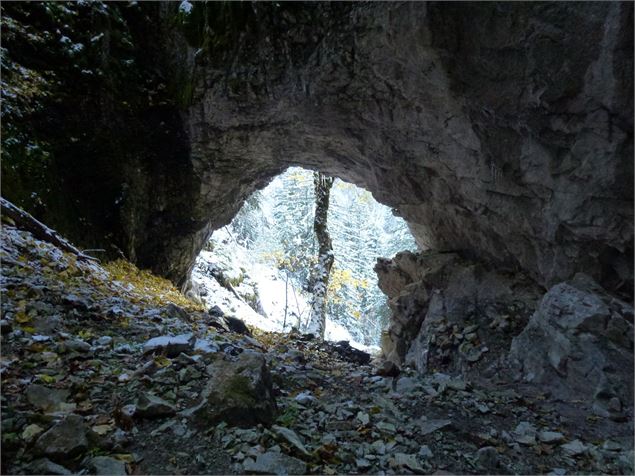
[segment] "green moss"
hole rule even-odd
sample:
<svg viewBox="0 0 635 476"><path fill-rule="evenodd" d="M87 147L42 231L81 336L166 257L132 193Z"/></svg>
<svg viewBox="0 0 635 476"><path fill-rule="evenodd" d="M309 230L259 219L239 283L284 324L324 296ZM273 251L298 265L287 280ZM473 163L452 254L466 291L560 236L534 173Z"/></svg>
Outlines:
<svg viewBox="0 0 635 476"><path fill-rule="evenodd" d="M228 282L233 286L236 287L240 285L244 280L244 275L240 275L234 278L228 278Z"/></svg>
<svg viewBox="0 0 635 476"><path fill-rule="evenodd" d="M250 407L257 404L258 400L251 390L251 383L249 379L242 375L233 375L226 383L224 390L225 395L243 406Z"/></svg>

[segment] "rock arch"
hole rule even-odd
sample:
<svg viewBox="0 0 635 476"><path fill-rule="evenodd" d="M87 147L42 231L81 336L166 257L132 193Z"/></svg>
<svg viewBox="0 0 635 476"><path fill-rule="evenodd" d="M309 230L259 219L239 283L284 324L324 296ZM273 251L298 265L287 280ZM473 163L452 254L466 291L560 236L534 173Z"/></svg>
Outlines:
<svg viewBox="0 0 635 476"><path fill-rule="evenodd" d="M158 43L147 45L156 75L177 85L179 101L163 108L160 116L143 119L156 134L141 138L151 150L146 157L130 154L111 167L105 154L95 167L113 190L98 182L87 185L76 177L77 191L64 190L79 201L90 203L93 223L108 215L97 230L134 260L181 284L210 231L229 222L247 196L290 165L318 169L364 187L406 219L419 242L435 249L458 251L475 258L523 269L545 287L585 270L610 288L632 282L633 219L633 82L632 3L438 3L196 4L188 17L176 12L177 5L166 3L134 7L157 11L152 24L140 17L127 25L140 41L150 37ZM76 241L94 243L82 230L69 233ZM101 199L102 191L122 202Z"/></svg>
<svg viewBox="0 0 635 476"><path fill-rule="evenodd" d="M242 31L232 52L193 58L193 46L188 46L194 91L185 122L191 145L191 165L199 187L191 210L206 226L179 238L181 244L154 258L148 262L174 279L181 278L210 229L226 223L249 193L292 164L324 171L367 188L406 219L419 242L435 249L454 250L527 270L540 284L549 285L582 270L608 280L609 268L624 266L632 249L632 60L629 49L631 6L615 3L584 5L462 5L409 3L397 4L350 5L345 7L309 6L276 12L257 6L261 27Z"/></svg>

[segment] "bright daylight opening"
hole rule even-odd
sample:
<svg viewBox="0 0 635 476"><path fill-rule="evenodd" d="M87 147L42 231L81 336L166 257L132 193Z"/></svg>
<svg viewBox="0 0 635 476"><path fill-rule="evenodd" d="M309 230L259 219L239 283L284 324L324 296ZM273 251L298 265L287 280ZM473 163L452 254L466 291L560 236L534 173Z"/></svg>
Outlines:
<svg viewBox="0 0 635 476"><path fill-rule="evenodd" d="M216 231L198 257L192 275L194 289L209 309L242 319L248 324L270 331L289 331L293 328L306 332L310 326L316 265L318 261L318 242L314 228L316 197L314 185L314 172L300 168L291 168L271 182L264 190L254 193L245 203L230 225ZM367 349L378 346L382 329L388 321L389 313L386 297L377 286L377 277L373 269L377 257L391 257L401 250L416 250L417 246L404 220L393 215L391 209L375 201L370 192L336 178L332 185L328 205L327 229L331 239L334 258L327 287L325 339L336 341L347 340L355 347Z"/></svg>

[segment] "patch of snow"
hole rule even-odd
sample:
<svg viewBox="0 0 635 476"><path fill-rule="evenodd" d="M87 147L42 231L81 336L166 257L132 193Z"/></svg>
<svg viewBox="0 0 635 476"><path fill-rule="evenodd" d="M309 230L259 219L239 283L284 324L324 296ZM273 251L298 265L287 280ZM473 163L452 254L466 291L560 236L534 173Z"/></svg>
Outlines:
<svg viewBox="0 0 635 476"><path fill-rule="evenodd" d="M193 8L193 4L186 0L185 0L181 2L179 6L179 11L186 14L189 14Z"/></svg>

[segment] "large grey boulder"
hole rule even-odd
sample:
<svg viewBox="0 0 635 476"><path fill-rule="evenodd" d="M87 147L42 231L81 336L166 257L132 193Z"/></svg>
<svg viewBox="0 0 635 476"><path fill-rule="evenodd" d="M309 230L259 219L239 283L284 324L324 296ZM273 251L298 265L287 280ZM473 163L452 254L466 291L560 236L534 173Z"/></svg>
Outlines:
<svg viewBox="0 0 635 476"><path fill-rule="evenodd" d="M273 394L272 381L263 354L253 351L245 350L233 360L227 360L219 358L213 361L207 368L209 379L201 394L201 398L196 405L184 411L182 415L192 418L195 423L206 426L222 421L235 426L252 426L260 423L268 425L272 423L276 415L276 402Z"/></svg>
<svg viewBox="0 0 635 476"><path fill-rule="evenodd" d="M633 393L633 308L628 304L609 295L589 277L579 274L573 280L553 286L545 295L523 332L514 339L511 346L510 357L518 366L519 376L524 381L546 386L562 398L569 398L595 400L597 410L601 413L619 415L621 405L632 403Z"/></svg>

